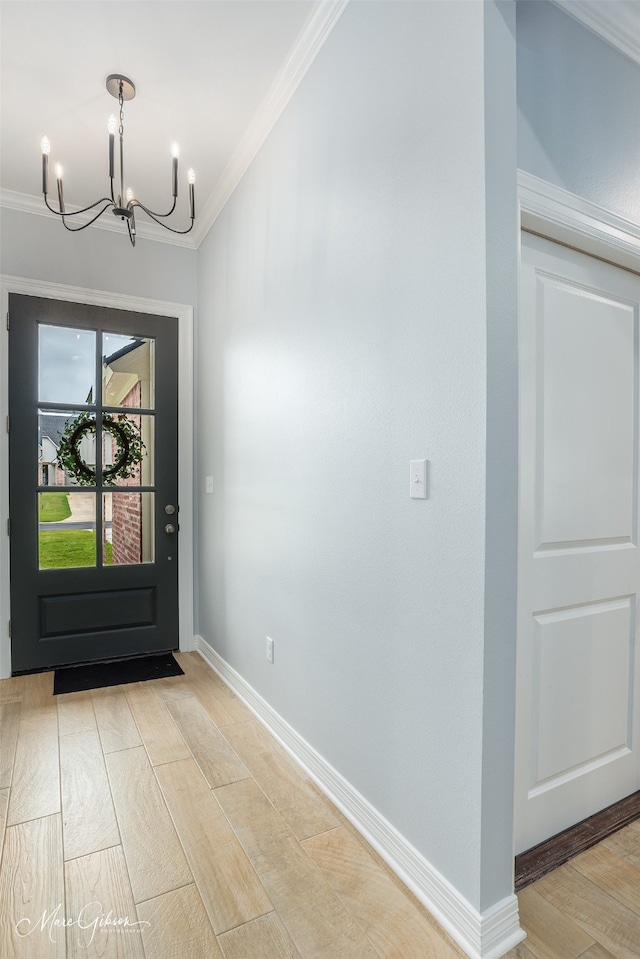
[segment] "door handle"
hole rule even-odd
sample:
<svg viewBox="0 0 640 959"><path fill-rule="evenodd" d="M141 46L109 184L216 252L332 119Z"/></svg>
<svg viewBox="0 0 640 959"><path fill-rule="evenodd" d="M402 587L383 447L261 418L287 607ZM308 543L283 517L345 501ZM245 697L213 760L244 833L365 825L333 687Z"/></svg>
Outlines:
<svg viewBox="0 0 640 959"><path fill-rule="evenodd" d="M170 523L165 525L164 530L165 528L165 533L170 534L172 534L176 532L176 528L172 523L171 525Z"/></svg>

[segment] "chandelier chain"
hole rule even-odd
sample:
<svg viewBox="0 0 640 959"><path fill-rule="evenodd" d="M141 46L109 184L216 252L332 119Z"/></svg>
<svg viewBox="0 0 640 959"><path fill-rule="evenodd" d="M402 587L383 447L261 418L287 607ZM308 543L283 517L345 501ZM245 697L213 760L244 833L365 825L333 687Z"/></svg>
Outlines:
<svg viewBox="0 0 640 959"><path fill-rule="evenodd" d="M119 105L120 109L119 114L119 136L122 137L123 135L123 123L124 119L123 104L123 85L120 81L119 94Z"/></svg>

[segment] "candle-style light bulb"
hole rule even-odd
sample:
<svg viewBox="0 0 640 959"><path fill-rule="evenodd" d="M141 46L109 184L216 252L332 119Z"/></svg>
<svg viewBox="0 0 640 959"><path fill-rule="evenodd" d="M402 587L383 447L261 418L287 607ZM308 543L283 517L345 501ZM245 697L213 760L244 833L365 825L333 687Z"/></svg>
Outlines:
<svg viewBox="0 0 640 959"><path fill-rule="evenodd" d="M179 148L178 144L174 142L171 147L172 163L172 194L175 199L178 194L178 164Z"/></svg>
<svg viewBox="0 0 640 959"><path fill-rule="evenodd" d="M42 193L46 196L48 192L48 161L50 150L50 143L47 136L43 136L41 141L42 163Z"/></svg>
<svg viewBox="0 0 640 959"><path fill-rule="evenodd" d="M191 167L188 172L189 195L190 209L190 218L193 220L195 217L195 197L194 192L195 176L195 172Z"/></svg>
<svg viewBox="0 0 640 959"><path fill-rule="evenodd" d="M61 213L65 213L63 189L63 184L62 180L63 176L63 170L62 165L58 162L55 166L55 170L57 181L57 186L59 205Z"/></svg>
<svg viewBox="0 0 640 959"><path fill-rule="evenodd" d="M117 127L117 122L116 117L112 114L108 120L109 146L109 176L112 180L114 176L114 140Z"/></svg>
<svg viewBox="0 0 640 959"><path fill-rule="evenodd" d="M128 189L127 187L126 195L127 203L131 203L134 199L135 197L134 192L130 186Z"/></svg>

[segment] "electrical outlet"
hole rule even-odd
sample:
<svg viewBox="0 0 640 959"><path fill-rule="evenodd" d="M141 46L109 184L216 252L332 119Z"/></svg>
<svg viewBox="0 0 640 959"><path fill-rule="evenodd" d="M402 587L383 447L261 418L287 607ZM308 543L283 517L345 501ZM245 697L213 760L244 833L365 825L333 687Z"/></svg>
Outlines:
<svg viewBox="0 0 640 959"><path fill-rule="evenodd" d="M274 640L267 636L266 639L266 657L269 662L273 664L274 662Z"/></svg>

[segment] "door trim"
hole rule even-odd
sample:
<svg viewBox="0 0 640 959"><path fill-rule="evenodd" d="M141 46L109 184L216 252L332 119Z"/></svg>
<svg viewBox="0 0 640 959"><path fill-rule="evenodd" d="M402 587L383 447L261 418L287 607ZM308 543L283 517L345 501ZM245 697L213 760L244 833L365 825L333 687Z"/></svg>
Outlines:
<svg viewBox="0 0 640 959"><path fill-rule="evenodd" d="M623 218L608 210L524 171L519 170L517 178L521 228L594 256L635 272L640 272L640 224Z"/></svg>
<svg viewBox="0 0 640 959"><path fill-rule="evenodd" d="M567 191L526 171L518 170L517 182L520 223L518 233L518 286L520 279L521 253L521 231L528 231L636 273L640 273L640 224L624 218L601 206ZM514 818L514 857L515 861L515 822ZM517 674L513 680L517 685Z"/></svg>
<svg viewBox="0 0 640 959"><path fill-rule="evenodd" d="M6 534L9 514L8 434L5 426L8 414L8 334L6 321L9 293L23 294L143 313L178 317L178 402L179 406L178 441L178 479L180 518L178 595L179 599L179 645L181 652L194 649L193 609L194 591L194 514L193 466L194 444L193 367L193 306L116 293L95 290L7 275L0 275L0 300L2 307L2 322L0 326L0 679L11 676L11 639L9 634L10 596L9 538Z"/></svg>

